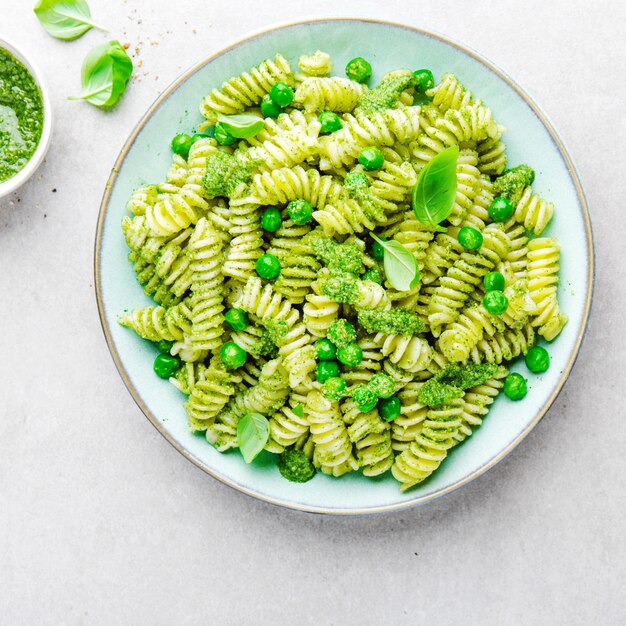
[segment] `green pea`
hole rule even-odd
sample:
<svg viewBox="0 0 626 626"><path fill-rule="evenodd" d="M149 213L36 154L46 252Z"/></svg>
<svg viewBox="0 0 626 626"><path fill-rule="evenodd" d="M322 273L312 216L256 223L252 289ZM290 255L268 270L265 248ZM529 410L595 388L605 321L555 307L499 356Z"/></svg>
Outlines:
<svg viewBox="0 0 626 626"><path fill-rule="evenodd" d="M321 126L320 131L322 134L326 134L338 131L342 128L342 123L340 118L335 112L329 111L324 111L319 115L318 119Z"/></svg>
<svg viewBox="0 0 626 626"><path fill-rule="evenodd" d="M192 137L192 144L194 144L198 141L199 141L203 139L212 138L214 135L214 129L213 127L213 132L209 133L208 132L202 133L195 133Z"/></svg>
<svg viewBox="0 0 626 626"><path fill-rule="evenodd" d="M157 376L164 379L170 378L178 368L180 363L178 358L175 357L168 354L159 354L155 359L153 365L153 369Z"/></svg>
<svg viewBox="0 0 626 626"><path fill-rule="evenodd" d="M237 140L229 132L221 122L218 122L215 127L214 136L217 142L221 145L228 146L233 144Z"/></svg>
<svg viewBox="0 0 626 626"><path fill-rule="evenodd" d="M486 293L483 299L483 305L488 312L494 315L502 315L508 309L509 301L502 291L494 290Z"/></svg>
<svg viewBox="0 0 626 626"><path fill-rule="evenodd" d="M220 351L220 357L225 367L232 369L236 369L244 365L247 359L247 353L242 348L232 341L229 341L223 345Z"/></svg>
<svg viewBox="0 0 626 626"><path fill-rule="evenodd" d="M379 148L374 146L365 148L361 151L358 157L359 163L368 171L376 170L381 168L384 162L384 156Z"/></svg>
<svg viewBox="0 0 626 626"><path fill-rule="evenodd" d="M389 375L382 373L376 373L371 378L367 386L380 398L390 398L393 394L395 390L395 382Z"/></svg>
<svg viewBox="0 0 626 626"><path fill-rule="evenodd" d="M256 261L256 270L258 275L262 278L269 280L277 278L281 270L281 263L277 257L269 253L265 253Z"/></svg>
<svg viewBox="0 0 626 626"><path fill-rule="evenodd" d="M365 271L361 277L362 281L368 280L374 282L378 284L382 284L383 280L383 276L381 272L378 268L374 267L369 269Z"/></svg>
<svg viewBox="0 0 626 626"><path fill-rule="evenodd" d="M433 88L435 83L434 78L432 72L428 69L420 69L413 72L413 76L415 77L415 81L417 90L423 93L429 89Z"/></svg>
<svg viewBox="0 0 626 626"><path fill-rule="evenodd" d="M548 370L550 363L550 356L546 349L540 346L535 346L530 349L526 355L525 360L527 366L530 371L534 373L542 373Z"/></svg>
<svg viewBox="0 0 626 626"><path fill-rule="evenodd" d="M384 260L384 248L379 242L374 240L371 246L371 253L373 258L380 261ZM386 240L381 238L381 240L386 241Z"/></svg>
<svg viewBox="0 0 626 626"><path fill-rule="evenodd" d="M279 210L273 207L268 207L270 208L265 209L262 215L261 222L261 226L265 231L273 233L278 231L281 225L282 221L281 214Z"/></svg>
<svg viewBox="0 0 626 626"><path fill-rule="evenodd" d="M480 248L483 243L483 236L481 232L471 227L462 227L458 234L458 240L462 247L469 250L475 250Z"/></svg>
<svg viewBox="0 0 626 626"><path fill-rule="evenodd" d="M287 207L287 212L291 220L298 225L303 225L307 223L312 219L313 209L312 204L301 198L290 202Z"/></svg>
<svg viewBox="0 0 626 626"><path fill-rule="evenodd" d="M485 275L483 281L484 287L486 291L503 291L505 287L505 278L501 273L496 271L492 271Z"/></svg>
<svg viewBox="0 0 626 626"><path fill-rule="evenodd" d="M335 402L340 400L347 394L347 385L345 380L340 377L336 376L327 379L323 384L322 389L322 394L328 399Z"/></svg>
<svg viewBox="0 0 626 626"><path fill-rule="evenodd" d="M316 354L317 359L321 361L327 361L334 360L337 354L336 347L329 339L323 338L315 342Z"/></svg>
<svg viewBox="0 0 626 626"><path fill-rule="evenodd" d="M225 320L233 331L241 331L248 327L249 321L247 313L241 309L236 308L232 308L226 312L225 316Z"/></svg>
<svg viewBox="0 0 626 626"><path fill-rule="evenodd" d="M337 359L343 364L347 366L353 367L357 365L362 361L363 355L361 347L355 342L352 342L347 345L340 348L337 352Z"/></svg>
<svg viewBox="0 0 626 626"><path fill-rule="evenodd" d="M513 216L515 209L509 199L503 196L499 196L492 201L488 209L489 216L496 222L504 222L508 220Z"/></svg>
<svg viewBox="0 0 626 626"><path fill-rule="evenodd" d="M173 152L185 158L187 158L190 149L193 142L192 137L187 134L178 134L171 140L171 148Z"/></svg>
<svg viewBox="0 0 626 626"><path fill-rule="evenodd" d="M370 63L361 57L356 57L349 61L345 69L346 74L349 79L362 83L366 82L371 77L372 69Z"/></svg>
<svg viewBox="0 0 626 626"><path fill-rule="evenodd" d="M276 82L271 88L269 94L271 100L277 105L282 108L288 106L293 100L295 95L293 90L290 86L283 82Z"/></svg>
<svg viewBox="0 0 626 626"><path fill-rule="evenodd" d="M316 374L316 380L321 383L325 382L330 378L339 376L339 367L337 361L322 361L317 365Z"/></svg>
<svg viewBox="0 0 626 626"><path fill-rule="evenodd" d="M512 373L507 376L504 383L504 393L510 400L521 400L527 393L527 381L518 373Z"/></svg>
<svg viewBox="0 0 626 626"><path fill-rule="evenodd" d="M351 395L354 402L361 412L368 412L375 408L378 401L376 394L366 385L360 384L354 388Z"/></svg>
<svg viewBox="0 0 626 626"><path fill-rule="evenodd" d="M392 421L401 415L401 402L397 397L393 396L394 397L384 398L379 400L377 406L378 412L383 419L387 421Z"/></svg>
<svg viewBox="0 0 626 626"><path fill-rule="evenodd" d="M173 346L173 342L165 340L159 340L161 341L157 342L156 346L160 353L167 354L169 354Z"/></svg>
<svg viewBox="0 0 626 626"><path fill-rule="evenodd" d="M275 118L279 115L282 111L281 107L274 102L270 97L268 93L262 97L260 108L261 112L264 117Z"/></svg>

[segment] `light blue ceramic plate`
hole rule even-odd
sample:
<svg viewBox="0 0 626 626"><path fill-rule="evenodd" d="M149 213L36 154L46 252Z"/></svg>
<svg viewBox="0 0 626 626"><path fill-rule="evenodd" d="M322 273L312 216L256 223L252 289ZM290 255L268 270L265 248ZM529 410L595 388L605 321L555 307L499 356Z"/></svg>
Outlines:
<svg viewBox="0 0 626 626"><path fill-rule="evenodd" d="M95 255L96 289L102 324L113 358L132 396L152 423L181 453L212 476L241 491L271 503L307 511L341 514L368 513L398 509L427 501L458 488L488 470L513 449L546 413L570 372L581 343L590 308L593 278L593 246L589 218L583 192L571 160L549 121L528 95L497 67L474 52L442 36L411 27L369 20L333 19L285 25L248 37L188 70L161 95L138 124L120 154L104 193L98 225ZM155 377L151 368L157 350L115 322L123 310L150 304L135 279L120 226L128 196L137 185L163 180L171 158L169 143L175 133L192 129L202 120L196 109L204 93L280 50L294 65L299 55L320 49L329 52L338 71L354 56L361 55L372 61L374 82L390 69L429 67L437 77L451 71L493 109L496 119L509 129L505 136L510 164L527 162L537 170L535 190L556 203L556 215L546 234L557 236L563 249L559 300L571 320L550 349L552 364L548 373L530 378L530 391L524 400L514 404L501 395L480 430L455 450L429 481L403 494L389 475L373 481L355 473L336 480L319 474L307 484L294 484L282 479L269 453L247 466L238 452L219 454L202 438L189 433L183 405L184 397L172 385Z"/></svg>

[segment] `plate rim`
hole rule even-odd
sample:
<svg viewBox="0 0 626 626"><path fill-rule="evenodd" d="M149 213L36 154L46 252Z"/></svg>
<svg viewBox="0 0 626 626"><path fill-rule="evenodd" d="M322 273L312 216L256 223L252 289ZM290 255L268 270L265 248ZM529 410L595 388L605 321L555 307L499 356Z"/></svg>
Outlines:
<svg viewBox="0 0 626 626"><path fill-rule="evenodd" d="M334 515L365 515L403 510L432 501L453 492L476 479L494 467L520 444L544 417L560 393L577 359L588 327L595 281L595 249L589 208L577 169L566 147L548 116L527 92L503 70L489 59L468 46L433 30L389 20L363 17L320 17L291 21L279 22L252 32L194 64L175 78L152 103L128 136L113 165L100 203L94 245L94 288L101 325L109 351L121 378L134 401L158 432L184 457L206 473L226 485L253 498L288 509L311 513ZM393 504L353 508L331 508L304 504L268 495L247 487L211 468L169 433L146 405L130 378L121 360L109 328L102 296L101 271L102 236L111 195L121 166L143 128L163 102L187 79L217 58L249 41L273 32L293 27L325 22L360 22L383 25L409 30L441 41L463 52L485 66L515 90L537 117L549 134L564 161L574 185L582 211L586 237L588 262L587 283L583 313L574 346L554 388L534 418L512 442L487 462L463 478L434 492Z"/></svg>

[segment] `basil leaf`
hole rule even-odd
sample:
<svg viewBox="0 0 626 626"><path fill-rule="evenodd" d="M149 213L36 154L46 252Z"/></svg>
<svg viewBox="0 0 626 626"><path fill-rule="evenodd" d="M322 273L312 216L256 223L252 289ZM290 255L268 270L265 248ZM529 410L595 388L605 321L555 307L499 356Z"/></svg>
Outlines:
<svg viewBox="0 0 626 626"><path fill-rule="evenodd" d="M39 0L33 11L45 30L53 37L63 40L72 40L78 38L93 27L107 32L106 28L92 21L89 7L85 0Z"/></svg>
<svg viewBox="0 0 626 626"><path fill-rule="evenodd" d="M258 116L247 114L231 115L227 116L222 114L218 114L218 120L233 137L241 139L245 139L253 137L259 133L264 128L264 119Z"/></svg>
<svg viewBox="0 0 626 626"><path fill-rule="evenodd" d="M302 404L299 404L292 408L293 413L297 415L299 417L303 417L304 415L304 409Z"/></svg>
<svg viewBox="0 0 626 626"><path fill-rule="evenodd" d="M398 242L394 240L388 241L384 241L377 237L374 233L370 233L373 238L383 247L384 253L384 259L383 263L387 280L393 287L399 291L406 291L414 287L419 280L419 269L415 257L403 246Z"/></svg>
<svg viewBox="0 0 626 626"><path fill-rule="evenodd" d="M459 146L451 146L444 150L430 161L421 171L412 193L412 201L413 209L417 219L425 225L436 226L450 215L453 207L457 188L457 180L456 171Z"/></svg>
<svg viewBox="0 0 626 626"><path fill-rule="evenodd" d="M262 415L258 413L250 413L241 418L237 427L237 437L239 447L246 463L250 464L262 450L268 441L270 432L268 420Z"/></svg>
<svg viewBox="0 0 626 626"><path fill-rule="evenodd" d="M70 100L82 99L100 108L109 108L116 104L123 93L133 70L133 65L131 59L118 41L112 41L93 48L85 57L82 67L82 84L83 90L79 96L69 97Z"/></svg>

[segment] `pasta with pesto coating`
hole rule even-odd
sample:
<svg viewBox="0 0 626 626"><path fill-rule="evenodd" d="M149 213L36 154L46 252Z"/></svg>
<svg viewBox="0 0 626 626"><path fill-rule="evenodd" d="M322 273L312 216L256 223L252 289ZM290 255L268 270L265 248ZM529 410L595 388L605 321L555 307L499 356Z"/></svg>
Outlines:
<svg viewBox="0 0 626 626"><path fill-rule="evenodd" d="M559 300L560 246L549 230L555 212L529 165L507 165L505 130L493 110L463 83L464 77L446 73L428 89L428 70L389 69L366 84L338 74L329 55L322 50L302 50L299 58L276 55L211 89L199 106L204 121L192 130L183 150L175 141L171 161L160 183L143 184L130 194L121 228L135 278L154 303L146 306L145 297L119 317L120 324L155 346L154 372L183 394L189 428L219 452L240 448L246 462L251 462L248 427L255 420L255 454L280 455L276 471L296 482L311 479L315 472L337 478L351 472L397 481L403 491L421 484L443 465L449 451L477 431L500 393L507 388L509 366L529 353L539 340L553 341L568 322ZM446 210L436 206L439 197L445 197Z"/></svg>

